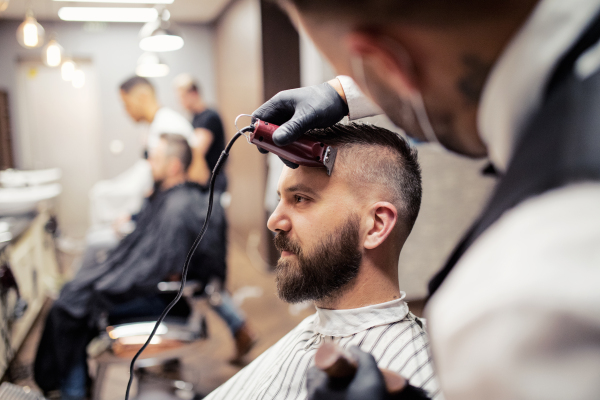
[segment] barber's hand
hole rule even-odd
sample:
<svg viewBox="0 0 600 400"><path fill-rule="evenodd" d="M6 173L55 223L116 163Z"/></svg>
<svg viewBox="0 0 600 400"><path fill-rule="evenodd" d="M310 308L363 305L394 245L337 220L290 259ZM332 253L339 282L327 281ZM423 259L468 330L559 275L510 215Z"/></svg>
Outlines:
<svg viewBox="0 0 600 400"><path fill-rule="evenodd" d="M255 111L252 115L257 118L281 126L273 133L273 140L276 145L281 146L287 145L298 139L302 134L311 129L329 127L340 121L349 111L347 104L337 91L327 82L319 85L283 91L274 96Z"/></svg>
<svg viewBox="0 0 600 400"><path fill-rule="evenodd" d="M405 388L399 392L391 394L387 392L384 379L372 355L361 351L356 347L352 347L348 350L355 356L358 361L358 366L357 371L352 379L336 378L331 378L324 372L316 367L309 368L307 379L308 393L308 400L418 400L425 400L429 398L423 390L407 384Z"/></svg>

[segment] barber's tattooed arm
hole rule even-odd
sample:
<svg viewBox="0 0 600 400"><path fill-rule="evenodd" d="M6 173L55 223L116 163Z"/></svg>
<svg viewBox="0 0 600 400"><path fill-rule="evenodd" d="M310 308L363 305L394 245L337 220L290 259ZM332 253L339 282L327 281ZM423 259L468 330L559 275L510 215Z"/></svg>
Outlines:
<svg viewBox="0 0 600 400"><path fill-rule="evenodd" d="M466 54L462 56L462 61L465 68L464 75L457 81L457 88L464 98L469 104L478 104L485 83L488 75L492 67L493 63L482 60L479 56L472 54Z"/></svg>

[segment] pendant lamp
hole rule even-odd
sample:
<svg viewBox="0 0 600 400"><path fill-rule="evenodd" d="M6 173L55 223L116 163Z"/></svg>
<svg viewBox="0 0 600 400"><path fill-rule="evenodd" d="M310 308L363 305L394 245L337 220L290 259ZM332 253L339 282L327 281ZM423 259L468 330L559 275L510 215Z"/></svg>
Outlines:
<svg viewBox="0 0 600 400"><path fill-rule="evenodd" d="M184 42L182 35L173 28L169 20L170 18L170 14L168 10L163 10L160 14L156 21L152 21L148 23L141 29L140 34L141 39L139 45L141 49L147 52L165 52L177 50L183 48Z"/></svg>
<svg viewBox="0 0 600 400"><path fill-rule="evenodd" d="M20 45L26 48L34 48L42 46L44 42L44 36L45 32L43 27L37 22L31 9L28 10L25 18L22 24L18 27L16 35L17 35L17 39Z"/></svg>
<svg viewBox="0 0 600 400"><path fill-rule="evenodd" d="M170 70L168 65L163 62L156 53L149 53L149 52L141 55L138 60L138 64L136 70L136 75L144 77L162 77L168 75Z"/></svg>

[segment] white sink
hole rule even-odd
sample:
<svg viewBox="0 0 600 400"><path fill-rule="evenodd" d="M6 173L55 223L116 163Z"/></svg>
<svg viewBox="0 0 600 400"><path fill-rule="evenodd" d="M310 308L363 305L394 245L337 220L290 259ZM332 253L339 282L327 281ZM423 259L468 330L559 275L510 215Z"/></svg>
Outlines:
<svg viewBox="0 0 600 400"><path fill-rule="evenodd" d="M61 193L62 189L60 184L55 183L45 185L22 187L12 188L0 188L0 215L16 215L25 213L36 210L37 206L39 202L57 197Z"/></svg>
<svg viewBox="0 0 600 400"><path fill-rule="evenodd" d="M54 182L60 179L61 175L61 170L58 168L50 168L52 169L34 170L19 170L11 169L0 171L0 186L7 188L12 188L28 186L34 186L46 184Z"/></svg>

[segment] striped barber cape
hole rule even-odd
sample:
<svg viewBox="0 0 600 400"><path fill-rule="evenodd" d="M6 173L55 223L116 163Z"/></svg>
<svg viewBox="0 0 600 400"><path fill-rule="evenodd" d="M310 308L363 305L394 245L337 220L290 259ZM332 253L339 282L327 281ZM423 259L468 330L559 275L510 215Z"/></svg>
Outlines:
<svg viewBox="0 0 600 400"><path fill-rule="evenodd" d="M422 387L436 400L441 399L430 356L428 339L421 321L410 313L402 292L402 298L388 302L355 309L342 310L317 309L315 313L304 320L295 328L251 363L204 399L209 400L303 400L307 398L306 377L308 368L314 365L314 357L317 350L324 341L333 341L345 348L354 345L374 356L379 366L396 372L407 378L413 386Z"/></svg>

